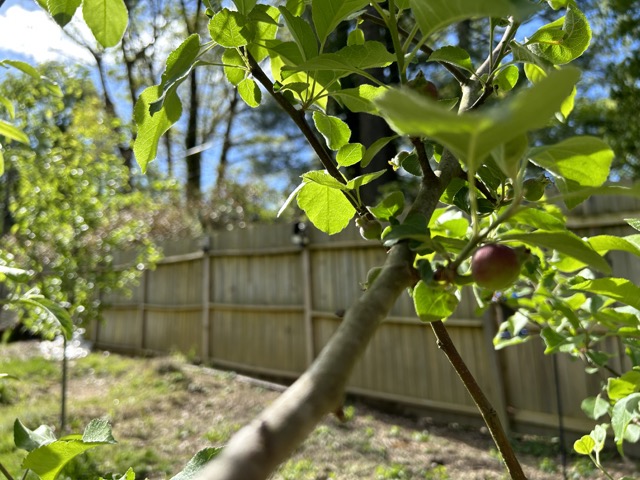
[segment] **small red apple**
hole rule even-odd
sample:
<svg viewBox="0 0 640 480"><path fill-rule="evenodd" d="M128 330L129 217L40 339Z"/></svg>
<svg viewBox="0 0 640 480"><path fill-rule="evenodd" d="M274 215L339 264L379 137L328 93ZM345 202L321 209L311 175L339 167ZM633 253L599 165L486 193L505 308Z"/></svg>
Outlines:
<svg viewBox="0 0 640 480"><path fill-rule="evenodd" d="M515 282L519 276L521 268L521 256L513 249L504 245L496 244L489 244L481 247L476 250L472 257L471 266L471 271L473 279L478 286L491 290L501 290L507 288Z"/></svg>

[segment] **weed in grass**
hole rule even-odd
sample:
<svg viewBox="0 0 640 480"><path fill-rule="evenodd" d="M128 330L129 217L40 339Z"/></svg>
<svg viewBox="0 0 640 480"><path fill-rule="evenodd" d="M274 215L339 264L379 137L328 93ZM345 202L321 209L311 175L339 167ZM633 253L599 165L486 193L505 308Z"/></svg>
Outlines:
<svg viewBox="0 0 640 480"><path fill-rule="evenodd" d="M204 434L204 438L209 442L215 445L221 445L227 442L231 435L237 431L241 426L241 425L235 423L233 424L221 424L210 430Z"/></svg>
<svg viewBox="0 0 640 480"><path fill-rule="evenodd" d="M426 471L424 478L427 480L449 480L450 478L449 474L448 474L446 466L442 465L438 465Z"/></svg>
<svg viewBox="0 0 640 480"><path fill-rule="evenodd" d="M423 430L420 432L414 432L412 436L413 441L422 442L427 443L430 439L430 434L427 430Z"/></svg>
<svg viewBox="0 0 640 480"><path fill-rule="evenodd" d="M395 464L390 466L386 466L380 465L376 467L375 472L375 476L376 480L402 480L410 478L408 473L403 466L398 464Z"/></svg>
<svg viewBox="0 0 640 480"><path fill-rule="evenodd" d="M354 418L356 411L355 407L352 405L350 405L343 408L344 421L346 422L350 422Z"/></svg>
<svg viewBox="0 0 640 480"><path fill-rule="evenodd" d="M389 435L393 437L397 437L401 436L402 432L401 428L399 426L395 425L394 425L390 428L389 433Z"/></svg>
<svg viewBox="0 0 640 480"><path fill-rule="evenodd" d="M557 466L556 461L552 458L548 457L544 457L539 463L539 467L541 471L548 473L556 473L557 471Z"/></svg>
<svg viewBox="0 0 640 480"><path fill-rule="evenodd" d="M317 476L317 467L309 460L300 460L296 461L292 459L287 462L278 472L282 479L283 480L314 480Z"/></svg>
<svg viewBox="0 0 640 480"><path fill-rule="evenodd" d="M596 466L593 463L588 457L580 457L575 460L569 472L569 479L573 480L577 480L587 478L594 477L598 471Z"/></svg>

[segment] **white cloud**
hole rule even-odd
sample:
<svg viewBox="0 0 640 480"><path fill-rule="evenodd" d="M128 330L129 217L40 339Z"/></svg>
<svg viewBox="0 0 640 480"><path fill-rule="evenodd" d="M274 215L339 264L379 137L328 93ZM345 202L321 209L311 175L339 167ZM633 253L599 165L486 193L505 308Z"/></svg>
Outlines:
<svg viewBox="0 0 640 480"><path fill-rule="evenodd" d="M0 59L22 57L37 63L48 61L70 61L93 64L92 56L82 47L78 45L65 35L61 28L54 22L43 9L30 10L18 5L12 5L8 7L0 8Z"/></svg>

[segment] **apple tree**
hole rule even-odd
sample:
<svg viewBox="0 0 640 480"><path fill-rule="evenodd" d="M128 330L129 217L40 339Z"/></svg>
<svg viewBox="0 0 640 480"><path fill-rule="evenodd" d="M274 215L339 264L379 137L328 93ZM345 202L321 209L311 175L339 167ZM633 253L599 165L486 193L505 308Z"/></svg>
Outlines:
<svg viewBox="0 0 640 480"><path fill-rule="evenodd" d="M594 194L638 195L638 189L606 184L614 155L607 144L594 136L570 136L552 144L530 143L531 133L567 119L574 104L582 72L569 64L584 53L593 38L588 20L575 1L477 0L292 0L264 3L253 0L235 0L224 9L208 3L208 38L192 33L168 58L161 82L142 91L133 115L138 129L133 151L143 171L156 156L161 136L182 116L178 87L198 68L220 68L246 104L257 108L265 96L271 96L291 119L318 157L319 169L307 172L282 208L295 201L317 228L332 235L355 223L365 237L387 249L386 262L347 311L338 330L310 368L282 396L237 434L199 478L263 479L299 445L326 413L339 412L350 372L398 297L408 291L413 299L417 316L432 328L439 345L475 401L493 437L511 478L526 478L495 413L448 336L445 320L455 312L463 288L472 288L481 312L497 301L507 303L515 313L504 322L494 344L500 348L528 340L517 334L524 328L540 334L550 355L560 352L583 359L589 368L610 370L603 340L614 335L624 345L629 370L614 373L598 397L584 401L585 410L594 418L611 417L575 444L576 452L591 456L597 466L606 435L612 435L621 453L624 443L640 439L639 310L640 289L627 279L614 277L604 255L613 249L640 255L640 237L597 236L583 239L568 230L565 213ZM383 174L385 170L349 177L349 166L366 166L377 152L391 141L404 147L388 166L418 180L415 192L397 188L370 205L362 201L360 189ZM352 132L336 108L382 117L396 133L365 145L351 140ZM474 52L466 51L454 35L459 25L472 19L484 26L483 45L474 45ZM368 38L363 27L369 22L386 29L388 44ZM369 72L377 67L395 72L396 84L387 84ZM544 8L556 19L550 23L530 22ZM334 32L346 24L349 32L343 45L336 42ZM436 69L451 77L451 84L437 85L428 79L443 78ZM628 219L631 227L639 228L640 220Z"/></svg>

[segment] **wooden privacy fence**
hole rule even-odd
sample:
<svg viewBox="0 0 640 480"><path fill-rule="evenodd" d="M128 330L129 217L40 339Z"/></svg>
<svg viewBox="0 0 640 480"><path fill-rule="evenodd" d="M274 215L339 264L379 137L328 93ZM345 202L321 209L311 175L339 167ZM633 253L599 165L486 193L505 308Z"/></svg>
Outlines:
<svg viewBox="0 0 640 480"><path fill-rule="evenodd" d="M211 235L204 250L202 238L165 246L165 259L153 270L144 271L140 285L128 296L104 296L104 321L90 328L92 339L98 347L134 353L178 351L194 355L211 364L252 374L297 378L325 345L341 321L340 315L361 293L361 285L369 269L384 262L385 251L378 243L362 241L354 227L330 238L310 228L308 245L302 248L291 243L292 225L260 225ZM470 289L465 289L457 313L446 322L453 341L506 424L515 431L557 433L560 413L565 428L581 433L592 427L580 409L581 399L597 393L603 377L585 374L584 365L565 356L545 356L539 337L519 346L496 352L491 345L497 322L488 317L478 319ZM430 328L417 320L408 293L398 300L389 317L380 327L350 379L349 392L420 408L447 418L460 415L478 417L476 408L436 343ZM576 233L593 235L604 233L619 235L634 233L622 219L640 216L640 203L626 199L605 198L591 199L570 219ZM640 281L639 262L629 255L615 252L608 255L616 274ZM614 369L622 369L623 353L613 339L607 347L619 357L612 359Z"/></svg>

